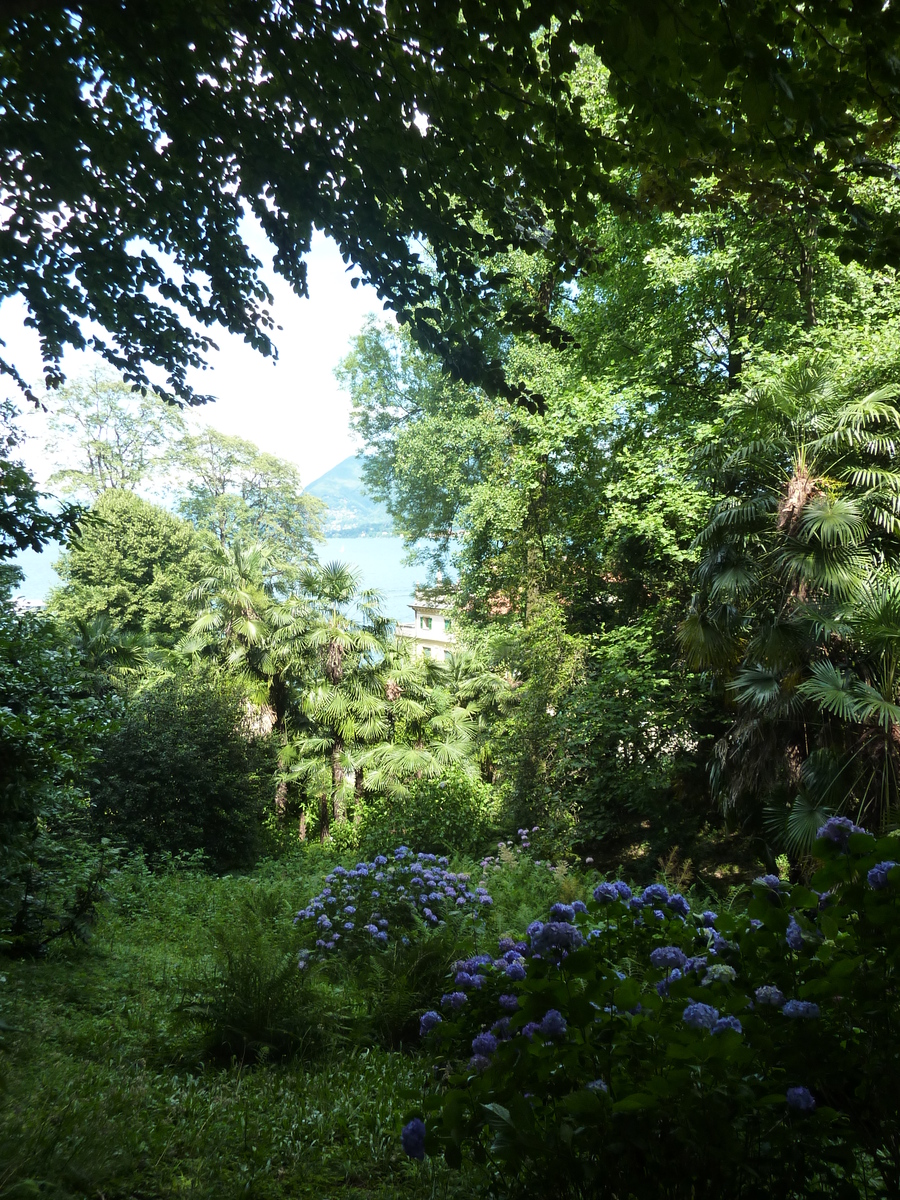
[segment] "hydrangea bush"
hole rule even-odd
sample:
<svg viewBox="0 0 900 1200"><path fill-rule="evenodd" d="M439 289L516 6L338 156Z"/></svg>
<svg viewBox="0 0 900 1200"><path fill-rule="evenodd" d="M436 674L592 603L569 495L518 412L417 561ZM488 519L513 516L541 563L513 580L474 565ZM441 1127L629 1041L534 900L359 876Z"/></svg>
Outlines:
<svg viewBox="0 0 900 1200"><path fill-rule="evenodd" d="M343 982L358 995L371 1020L360 1024L361 1035L394 1047L415 1035L422 1001L432 994L461 946L472 948L484 937L485 919L493 900L484 886L473 884L469 874L450 871L449 859L429 853L414 853L402 845L388 855L378 855L351 868L336 866L326 878L323 889L294 918L303 943L298 957L301 972L314 967Z"/></svg>
<svg viewBox="0 0 900 1200"><path fill-rule="evenodd" d="M804 1196L850 1197L900 1193L900 1017L897 981L900 964L900 843L892 837L879 841L842 818L833 818L821 829L816 851L823 863L808 888L765 876L756 881L745 913L692 912L686 899L657 883L634 895L623 881L600 883L589 904L554 905L545 921L535 921L521 940L503 939L494 952L457 962L443 999L421 1021L421 1034L442 1068L442 1082L410 1118L425 1123L416 1147L458 1166L465 1151L486 1167L492 1195L611 1198Z"/></svg>

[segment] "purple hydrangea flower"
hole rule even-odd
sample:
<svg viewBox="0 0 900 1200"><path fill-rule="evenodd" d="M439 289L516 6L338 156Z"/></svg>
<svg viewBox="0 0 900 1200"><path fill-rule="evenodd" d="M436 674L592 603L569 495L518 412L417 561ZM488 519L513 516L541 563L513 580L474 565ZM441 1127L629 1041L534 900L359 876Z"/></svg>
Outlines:
<svg viewBox="0 0 900 1200"><path fill-rule="evenodd" d="M424 1122L419 1118L414 1118L403 1127L401 1137L402 1146L406 1154L412 1159L423 1160L425 1156L425 1136L426 1132Z"/></svg>
<svg viewBox="0 0 900 1200"><path fill-rule="evenodd" d="M482 1055L473 1055L469 1061L469 1068L481 1074L491 1066L491 1060L487 1057Z"/></svg>
<svg viewBox="0 0 900 1200"><path fill-rule="evenodd" d="M593 1092L603 1094L608 1094L608 1087L605 1081L601 1079L598 1079L586 1084L586 1089Z"/></svg>
<svg viewBox="0 0 900 1200"><path fill-rule="evenodd" d="M618 896L622 900L626 902L630 901L632 898L632 892L629 886L624 881L618 880L613 882Z"/></svg>
<svg viewBox="0 0 900 1200"><path fill-rule="evenodd" d="M423 1014L420 1019L420 1026L419 1028L420 1036L424 1036L443 1021L440 1014L432 1010Z"/></svg>
<svg viewBox="0 0 900 1200"><path fill-rule="evenodd" d="M717 913L706 909L701 915L701 922L704 928L712 928L717 920Z"/></svg>
<svg viewBox="0 0 900 1200"><path fill-rule="evenodd" d="M579 900L575 900L572 905L573 913L582 914L587 913L587 908L584 902Z"/></svg>
<svg viewBox="0 0 900 1200"><path fill-rule="evenodd" d="M490 1032L495 1035L498 1039L505 1040L509 1039L509 1031L510 1021L509 1017L502 1017L493 1024Z"/></svg>
<svg viewBox="0 0 900 1200"><path fill-rule="evenodd" d="M690 912L690 906L682 894L676 893L669 897L667 903L667 907L679 916L686 917Z"/></svg>
<svg viewBox="0 0 900 1200"><path fill-rule="evenodd" d="M519 1006L519 1000L517 996L512 994L502 994L498 1001L500 1008L507 1012L514 1012L518 1010Z"/></svg>
<svg viewBox="0 0 900 1200"><path fill-rule="evenodd" d="M867 832L852 822L849 818L836 816L830 818L817 832L817 838L831 841L842 850L846 851L850 836L856 833L862 833Z"/></svg>
<svg viewBox="0 0 900 1200"><path fill-rule="evenodd" d="M368 924L363 926L363 930L371 935L377 935L378 931L377 926L373 924Z"/></svg>
<svg viewBox="0 0 900 1200"><path fill-rule="evenodd" d="M497 1051L498 1044L497 1038L492 1033L484 1032L475 1037L472 1042L472 1049L475 1055L488 1057Z"/></svg>
<svg viewBox="0 0 900 1200"><path fill-rule="evenodd" d="M347 931L351 931L354 929L354 925L352 921L348 921L343 923L343 928Z"/></svg>
<svg viewBox="0 0 900 1200"><path fill-rule="evenodd" d="M715 1035L723 1032L727 1030L732 1030L738 1033L742 1033L742 1026L739 1020L735 1017L730 1015L721 1017L716 1021L712 1028L712 1033Z"/></svg>
<svg viewBox="0 0 900 1200"><path fill-rule="evenodd" d="M800 1086L787 1089L786 1098L788 1106L796 1111L803 1112L813 1112L816 1106L816 1102L810 1091L805 1087Z"/></svg>
<svg viewBox="0 0 900 1200"><path fill-rule="evenodd" d="M540 1030L540 1026L539 1023L533 1022L529 1022L523 1027L522 1031L523 1035L530 1040L533 1039L534 1034Z"/></svg>
<svg viewBox="0 0 900 1200"><path fill-rule="evenodd" d="M674 968L683 968L687 960L685 954L678 947L672 946L656 947L650 954L650 962L652 966L658 969L670 970Z"/></svg>
<svg viewBox="0 0 900 1200"><path fill-rule="evenodd" d="M685 974L692 972L698 972L705 969L708 961L706 956L696 956L688 958L684 965L683 969Z"/></svg>
<svg viewBox="0 0 900 1200"><path fill-rule="evenodd" d="M630 908L634 911L638 911L644 908L644 901L639 897L634 896L629 900Z"/></svg>
<svg viewBox="0 0 900 1200"><path fill-rule="evenodd" d="M525 980L526 976L526 970L524 964L520 961L516 961L508 964L506 968L506 976L513 982Z"/></svg>
<svg viewBox="0 0 900 1200"><path fill-rule="evenodd" d="M467 1002L468 998L464 992L456 991L442 996L441 1002L442 1006L449 1006L453 1009L458 1011Z"/></svg>
<svg viewBox="0 0 900 1200"><path fill-rule="evenodd" d="M473 986L474 982L473 976L468 972L464 970L461 970L456 973L454 981L457 987L462 988Z"/></svg>
<svg viewBox="0 0 900 1200"><path fill-rule="evenodd" d="M658 883L650 885L643 890L641 898L644 906L650 906L667 903L669 899L669 892L665 885Z"/></svg>
<svg viewBox="0 0 900 1200"><path fill-rule="evenodd" d="M691 1003L684 1010L682 1016L683 1021L691 1028L699 1030L704 1029L711 1030L719 1019L719 1011L710 1005L699 1003Z"/></svg>
<svg viewBox="0 0 900 1200"><path fill-rule="evenodd" d="M867 875L867 879L869 886L875 890L882 890L888 886L888 880L887 875L888 871L897 866L896 862L887 859L886 861L879 863L870 869Z"/></svg>
<svg viewBox="0 0 900 1200"><path fill-rule="evenodd" d="M374 935L376 940L383 944L387 943L388 939L387 933L383 931L379 931Z"/></svg>
<svg viewBox="0 0 900 1200"><path fill-rule="evenodd" d="M540 1032L544 1037L553 1039L562 1038L565 1034L567 1030L567 1023L565 1019L558 1010L550 1009L545 1015L540 1024Z"/></svg>
<svg viewBox="0 0 900 1200"><path fill-rule="evenodd" d="M813 1002L791 999L785 1003L782 1009L783 1014L788 1017L793 1019L804 1018L809 1019L818 1018L820 1014L819 1006Z"/></svg>
<svg viewBox="0 0 900 1200"><path fill-rule="evenodd" d="M756 1003L762 1006L767 1006L779 1008L783 1007L785 1003L785 996L777 986L767 985L756 988L755 995Z"/></svg>

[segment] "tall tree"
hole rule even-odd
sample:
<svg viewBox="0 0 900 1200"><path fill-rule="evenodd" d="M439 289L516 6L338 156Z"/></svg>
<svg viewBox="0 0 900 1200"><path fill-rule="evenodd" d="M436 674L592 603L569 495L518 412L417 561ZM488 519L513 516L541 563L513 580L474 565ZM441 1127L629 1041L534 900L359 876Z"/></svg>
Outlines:
<svg viewBox="0 0 900 1200"><path fill-rule="evenodd" d="M200 575L203 561L203 542L188 523L128 491L112 490L102 493L82 520L56 568L64 584L50 595L50 607L66 620L87 622L106 616L121 633L147 634L164 646L172 646L186 631L196 616L196 606L186 595Z"/></svg>
<svg viewBox="0 0 900 1200"><path fill-rule="evenodd" d="M54 472L50 482L59 486L65 493L86 496L93 500L109 489L137 490L148 483L161 483L165 452L172 440L184 432L184 422L177 409L156 398L136 392L120 378L97 368L91 374L64 387L52 398L49 425L51 432L49 447L67 464Z"/></svg>
<svg viewBox="0 0 900 1200"><path fill-rule="evenodd" d="M262 451L251 442L207 428L184 437L172 448L169 461L180 477L183 493L178 504L179 512L199 529L212 533L223 546L239 541L245 543L266 542L283 565L305 563L312 556L312 541L321 536L320 516L324 508L321 501L303 492L298 470L292 463Z"/></svg>
<svg viewBox="0 0 900 1200"><path fill-rule="evenodd" d="M900 88L894 58L900 19L893 5L775 4L712 0L564 3L497 5L339 0L316 6L260 0L178 2L49 0L35 7L16 0L3 9L2 142L10 216L2 230L0 297L22 293L41 339L47 382L59 383L63 348L89 342L132 382L149 386L146 362L165 370L168 388L182 399L197 400L186 378L212 344L206 328L219 323L271 354L270 298L238 230L246 207L257 217L276 248L275 267L301 295L307 290L304 260L314 225L330 234L459 377L528 400L499 370L487 330L495 324L557 336L545 313L505 304L484 259L512 245L549 256L564 277L573 277L592 254L580 231L601 197L629 211L715 205L737 194L749 195L760 212L797 205L849 254L898 261L898 214L874 189L854 194L853 184L894 177L891 143L897 127ZM577 82L585 75L601 80L610 101L600 130ZM636 195L617 174L623 169L640 180ZM21 380L14 363L4 359L3 370Z"/></svg>

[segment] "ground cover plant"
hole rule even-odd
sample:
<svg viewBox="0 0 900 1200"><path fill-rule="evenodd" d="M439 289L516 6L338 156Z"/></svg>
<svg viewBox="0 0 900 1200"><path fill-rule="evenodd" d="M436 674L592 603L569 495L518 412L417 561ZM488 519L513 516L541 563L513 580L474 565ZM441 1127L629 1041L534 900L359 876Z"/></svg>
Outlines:
<svg viewBox="0 0 900 1200"><path fill-rule="evenodd" d="M521 939L503 938L493 952L460 961L448 991L421 1019L422 1032L446 1080L404 1126L404 1144L412 1158L441 1153L451 1165L470 1157L482 1166L485 1192L492 1196L602 1197L805 1196L895 1196L900 1180L896 1079L900 1053L896 1010L900 941L897 919L900 873L897 837L877 839L845 818L831 818L820 830L815 851L822 861L807 887L769 874L756 880L746 909L693 911L686 897L657 882L636 893L623 881L601 882L588 903L555 904L547 921L533 921Z"/></svg>

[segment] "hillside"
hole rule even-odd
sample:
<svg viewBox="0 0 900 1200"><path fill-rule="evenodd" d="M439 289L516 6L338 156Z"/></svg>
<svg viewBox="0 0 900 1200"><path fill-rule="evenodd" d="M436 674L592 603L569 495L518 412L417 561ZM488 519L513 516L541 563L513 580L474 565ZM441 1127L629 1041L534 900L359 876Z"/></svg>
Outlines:
<svg viewBox="0 0 900 1200"><path fill-rule="evenodd" d="M325 536L370 536L387 535L392 532L392 522L385 508L371 499L365 492L361 474L362 460L357 456L350 456L308 486L306 492L324 501L329 506L323 522Z"/></svg>

